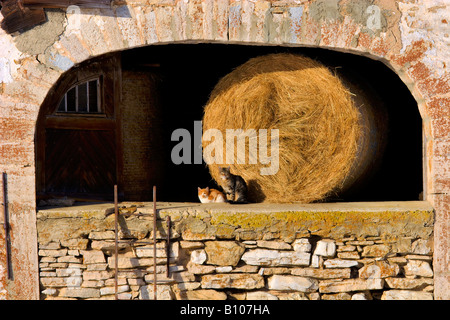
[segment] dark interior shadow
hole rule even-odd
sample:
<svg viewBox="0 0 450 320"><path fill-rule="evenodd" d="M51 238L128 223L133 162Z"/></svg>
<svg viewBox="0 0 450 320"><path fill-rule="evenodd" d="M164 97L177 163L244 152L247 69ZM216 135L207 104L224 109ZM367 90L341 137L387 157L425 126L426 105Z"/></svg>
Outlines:
<svg viewBox="0 0 450 320"><path fill-rule="evenodd" d="M257 181L258 180L249 180L248 182L247 180L248 190L248 196L249 202L256 203L260 203L264 201L266 197L260 185Z"/></svg>

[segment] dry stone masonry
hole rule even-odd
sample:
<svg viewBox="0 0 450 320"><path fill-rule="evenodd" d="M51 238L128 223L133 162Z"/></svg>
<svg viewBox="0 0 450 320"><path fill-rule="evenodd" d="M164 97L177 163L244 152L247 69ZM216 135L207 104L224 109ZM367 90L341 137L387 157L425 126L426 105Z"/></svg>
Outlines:
<svg viewBox="0 0 450 320"><path fill-rule="evenodd" d="M432 232L433 210L420 202L413 202L408 209L395 210L384 204L362 209L341 207L337 211L326 205L304 206L285 206L286 212L249 205L245 213L229 213L231 205L159 204L156 235L157 299L222 300L226 299L251 300L275 300L298 299L308 300L433 299L434 284L432 262L433 247ZM105 211L111 208L111 204L44 209L38 212L39 262L41 299L115 299L114 215L105 216ZM146 244L130 246L120 241L118 260L118 299L154 299L153 246ZM119 239L149 241L153 238L152 221L150 216L121 214L119 218ZM131 206L137 206L137 213L152 213L151 204L141 203L121 205L123 213ZM168 214L172 220L170 251L167 259L167 227L164 221ZM361 224L370 215L377 223ZM170 273L166 275L167 260ZM283 218L291 223L285 224Z"/></svg>

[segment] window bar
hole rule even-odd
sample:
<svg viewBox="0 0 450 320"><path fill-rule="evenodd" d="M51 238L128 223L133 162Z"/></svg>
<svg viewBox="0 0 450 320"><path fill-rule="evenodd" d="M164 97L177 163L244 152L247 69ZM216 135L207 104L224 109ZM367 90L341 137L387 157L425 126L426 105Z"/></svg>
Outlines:
<svg viewBox="0 0 450 320"><path fill-rule="evenodd" d="M98 114L101 110L101 94L102 94L100 90L100 82L99 78L96 79L97 89L97 108L96 112L98 112Z"/></svg>
<svg viewBox="0 0 450 320"><path fill-rule="evenodd" d="M75 105L76 109L75 112L78 112L78 108L79 110L78 105L79 101L78 92L78 86L79 88L78 84L76 87L75 85Z"/></svg>
<svg viewBox="0 0 450 320"><path fill-rule="evenodd" d="M87 105L87 113L89 113L90 112L89 107L89 81L87 81L86 84L86 95L87 95L86 100L87 102L86 101Z"/></svg>

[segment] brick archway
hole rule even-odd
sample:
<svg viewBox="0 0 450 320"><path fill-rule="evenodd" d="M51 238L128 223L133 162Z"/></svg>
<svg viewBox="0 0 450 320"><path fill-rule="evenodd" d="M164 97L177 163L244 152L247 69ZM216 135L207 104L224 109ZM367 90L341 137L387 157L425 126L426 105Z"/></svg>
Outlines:
<svg viewBox="0 0 450 320"><path fill-rule="evenodd" d="M448 281L448 214L450 202L449 115L449 91L450 75L447 64L449 55L448 34L442 37L442 30L448 30L448 5L427 5L379 0L354 2L345 0L337 1L220 1L204 0L174 1L118 1L114 1L111 9L82 9L78 12L47 11L49 21L22 34L11 36L0 30L0 42L2 49L0 53L0 134L0 169L8 173L9 203L15 271L15 280L10 282L3 277L4 269L0 269L0 297L37 299L39 295L35 219L35 178L34 135L39 109L47 94L63 73L75 65L95 56L136 47L172 43L218 42L249 45L312 46L364 55L382 61L397 73L417 100L424 126L424 165L425 197L436 209L434 266L435 278L435 298L449 300ZM1 254L0 265L5 265L5 256Z"/></svg>

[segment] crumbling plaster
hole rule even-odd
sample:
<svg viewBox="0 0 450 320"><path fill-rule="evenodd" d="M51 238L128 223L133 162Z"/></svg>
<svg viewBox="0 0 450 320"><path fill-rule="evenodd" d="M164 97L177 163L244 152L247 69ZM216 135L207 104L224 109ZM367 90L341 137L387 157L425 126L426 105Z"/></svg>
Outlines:
<svg viewBox="0 0 450 320"><path fill-rule="evenodd" d="M15 38L15 44L18 50L26 54L35 55L43 53L50 46L58 40L60 35L64 32L66 17L64 11L60 10L49 10L46 12L47 22L39 25L23 33L18 34Z"/></svg>
<svg viewBox="0 0 450 320"><path fill-rule="evenodd" d="M9 201L16 277L14 283L7 283L4 276L0 278L8 290L9 298L38 298L37 254L36 250L34 134L39 107L50 89L62 74L74 65L94 56L135 47L174 42L215 42L254 45L314 46L365 55L382 61L396 72L409 88L416 99L424 122L425 178L425 197L436 208L434 265L436 281L435 298L449 299L448 240L448 213L450 209L450 122L449 93L450 89L449 54L449 4L446 0L376 1L321 1L285 0L281 1L181 0L117 0L110 9L81 9L67 14L57 11L47 11L48 22L22 34L9 35L0 29L0 170L8 173ZM5 264L4 255L0 255L0 266Z"/></svg>

